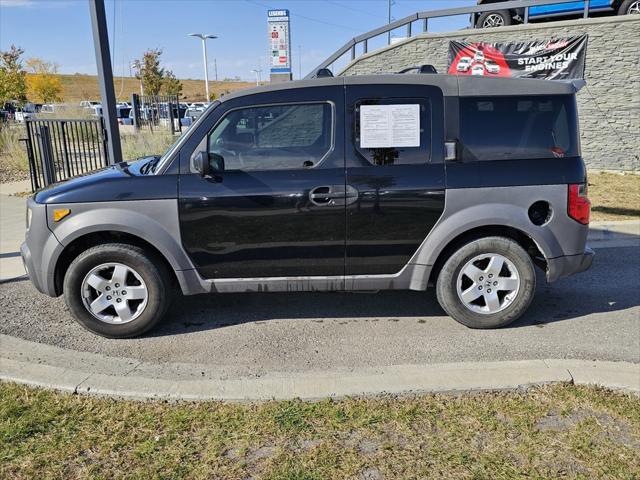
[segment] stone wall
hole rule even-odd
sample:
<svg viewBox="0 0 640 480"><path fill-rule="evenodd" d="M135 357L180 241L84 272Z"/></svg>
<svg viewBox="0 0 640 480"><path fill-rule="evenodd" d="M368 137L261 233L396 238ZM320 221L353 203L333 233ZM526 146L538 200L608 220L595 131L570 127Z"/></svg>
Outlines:
<svg viewBox="0 0 640 480"><path fill-rule="evenodd" d="M585 74L587 86L578 93L578 100L581 128L582 153L589 168L640 171L640 18L636 16L625 16L550 22L482 30L467 30L442 34L422 34L362 56L350 63L341 74L348 75L396 72L409 66L425 64L433 64L439 72L447 72L449 40L475 42L513 42L579 35L585 33L589 35Z"/></svg>

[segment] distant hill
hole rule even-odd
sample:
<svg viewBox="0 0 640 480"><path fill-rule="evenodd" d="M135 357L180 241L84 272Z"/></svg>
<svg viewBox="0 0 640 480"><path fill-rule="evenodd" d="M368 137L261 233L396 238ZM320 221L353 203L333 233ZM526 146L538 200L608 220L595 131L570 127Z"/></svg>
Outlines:
<svg viewBox="0 0 640 480"><path fill-rule="evenodd" d="M84 100L99 100L100 96L97 76L76 74L75 75L59 74L63 88L62 99L63 103L75 103ZM115 92L118 100L126 101L131 99L131 93L140 93L140 84L138 79L130 77L114 77ZM192 101L205 101L205 87L204 80L182 79L183 89L181 100ZM230 81L210 81L210 91L215 93L217 97L224 93L255 86L254 82Z"/></svg>

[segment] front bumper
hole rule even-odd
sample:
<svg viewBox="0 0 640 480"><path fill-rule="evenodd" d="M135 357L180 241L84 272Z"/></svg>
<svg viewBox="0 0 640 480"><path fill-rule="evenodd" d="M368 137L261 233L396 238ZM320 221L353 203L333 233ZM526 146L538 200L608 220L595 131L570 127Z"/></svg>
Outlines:
<svg viewBox="0 0 640 480"><path fill-rule="evenodd" d="M547 281L551 283L574 274L588 270L591 266L594 260L595 252L587 246L583 254L564 256L547 259Z"/></svg>
<svg viewBox="0 0 640 480"><path fill-rule="evenodd" d="M20 252L28 277L38 291L50 296L57 296L54 278L56 261L63 248L49 229L47 225L46 206L35 202L32 198L28 198L27 205L32 213L30 228L27 230L25 242L20 246Z"/></svg>

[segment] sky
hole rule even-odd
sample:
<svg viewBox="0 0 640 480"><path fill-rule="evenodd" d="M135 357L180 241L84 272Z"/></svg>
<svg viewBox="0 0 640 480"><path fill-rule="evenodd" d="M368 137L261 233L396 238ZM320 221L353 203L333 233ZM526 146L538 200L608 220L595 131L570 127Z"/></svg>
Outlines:
<svg viewBox="0 0 640 480"><path fill-rule="evenodd" d="M194 32L218 35L218 39L208 41L209 78L214 80L216 64L219 79L236 77L254 79L253 69L262 69L263 78L268 77L267 9L290 9L291 22L292 66L294 77L303 76L352 38L387 23L388 13L388 0L105 0L114 75L130 75L130 64L150 48L162 49L162 65L175 73L178 78L204 79L201 41L187 35ZM61 73L96 74L96 69L88 0L0 0L0 50L7 50L12 43L25 49L24 58L38 57L57 64ZM392 19L398 19L419 11L475 5L477 0L392 0ZM429 28L434 31L444 31L468 27L468 16L457 16L430 21ZM381 38L369 43L369 50L382 46L385 39ZM404 37L402 29L393 33L397 37Z"/></svg>

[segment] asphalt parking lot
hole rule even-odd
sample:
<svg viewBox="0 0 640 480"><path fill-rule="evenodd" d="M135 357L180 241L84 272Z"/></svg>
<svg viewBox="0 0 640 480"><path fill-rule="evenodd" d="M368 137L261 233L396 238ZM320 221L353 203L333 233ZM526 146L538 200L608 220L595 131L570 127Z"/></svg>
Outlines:
<svg viewBox="0 0 640 480"><path fill-rule="evenodd" d="M293 372L322 369L343 370L390 365L559 358L640 362L640 247L599 249L592 270L549 286L539 277L537 296L528 313L512 326L500 330L476 331L465 328L444 315L436 301L434 291L420 292L257 294L227 294L179 298L164 323L144 338L128 340L107 340L86 332L71 318L62 298L54 299L41 295L25 280L0 284L0 333L65 348L161 363L193 363L207 365L207 374L222 378L237 375L258 376L270 371Z"/></svg>

